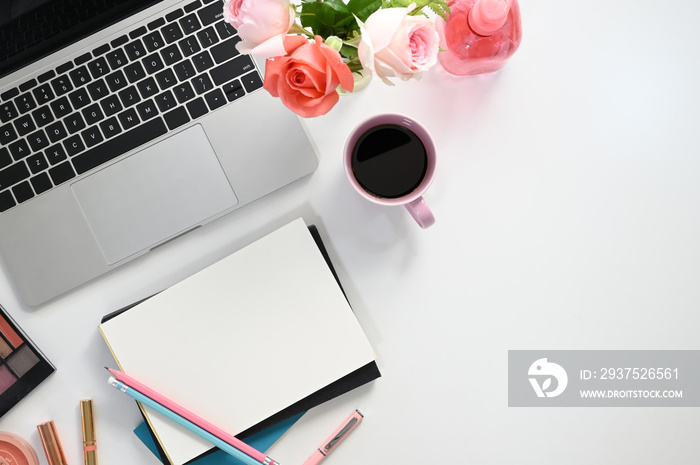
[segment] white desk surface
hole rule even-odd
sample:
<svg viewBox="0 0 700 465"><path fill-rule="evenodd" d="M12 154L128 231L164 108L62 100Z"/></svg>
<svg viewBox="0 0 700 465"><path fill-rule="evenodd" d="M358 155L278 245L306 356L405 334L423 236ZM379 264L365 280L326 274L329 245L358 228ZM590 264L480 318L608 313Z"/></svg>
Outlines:
<svg viewBox="0 0 700 465"><path fill-rule="evenodd" d="M465 464L697 464L699 411L692 408L508 408L507 403L507 350L512 349L697 349L700 320L700 181L700 27L700 3L681 0L646 2L628 0L580 2L522 1L524 39L520 49L504 69L493 75L454 79L437 67L417 82L402 82L391 88L377 81L355 95L344 98L328 116L307 121L319 149L320 167L312 176L197 231L36 310L23 305L5 278L0 279L0 301L59 370L0 420L0 429L27 437L46 464L35 425L53 418L56 422L70 464L82 463L78 400L89 397L95 400L101 465L159 463L130 432L141 420L132 400L108 387L103 366L115 364L96 328L101 316L172 284L298 216L318 225L359 319L376 350L382 378L309 412L269 453L285 465L300 464L355 407L366 415L360 427L326 460L329 465L394 463L416 464L450 460ZM421 231L401 208L385 209L362 200L345 180L340 157L346 135L361 119L383 112L400 112L420 120L434 136L440 156L437 177L426 197L438 218L435 227Z"/></svg>

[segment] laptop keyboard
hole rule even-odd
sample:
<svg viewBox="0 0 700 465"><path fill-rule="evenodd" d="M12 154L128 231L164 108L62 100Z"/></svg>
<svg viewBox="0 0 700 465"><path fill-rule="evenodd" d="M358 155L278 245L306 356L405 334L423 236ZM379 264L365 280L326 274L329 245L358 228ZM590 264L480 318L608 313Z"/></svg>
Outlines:
<svg viewBox="0 0 700 465"><path fill-rule="evenodd" d="M240 40L233 27L221 19L222 5L219 0L196 0L116 39L0 94L0 212L7 210L227 104L263 86L262 80L251 58L238 52L234 45Z"/></svg>

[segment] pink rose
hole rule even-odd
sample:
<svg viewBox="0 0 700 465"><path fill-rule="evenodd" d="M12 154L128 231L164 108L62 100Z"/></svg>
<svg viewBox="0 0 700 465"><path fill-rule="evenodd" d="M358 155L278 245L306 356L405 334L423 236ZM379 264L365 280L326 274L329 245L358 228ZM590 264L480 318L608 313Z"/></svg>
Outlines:
<svg viewBox="0 0 700 465"><path fill-rule="evenodd" d="M361 28L362 40L358 47L358 52L363 68L378 75L387 84L394 84L387 78L396 76L404 80L414 77L419 77L420 73L429 69L436 64L439 47L439 37L433 23L426 17L408 15L412 8L390 8L376 10L367 20Z"/></svg>
<svg viewBox="0 0 700 465"><path fill-rule="evenodd" d="M238 50L242 53L251 53L262 58L284 54L283 40L288 31L295 21L295 11L288 0L225 0L224 7L224 19L236 28L242 41L237 44Z"/></svg>
<svg viewBox="0 0 700 465"><path fill-rule="evenodd" d="M283 41L288 55L269 58L266 63L264 87L270 94L281 99L284 105L302 117L313 117L326 114L339 100L337 89L339 85L347 91L352 91L354 84L352 73L337 51L324 43L320 36L315 36L315 42L311 42L300 36L290 36Z"/></svg>

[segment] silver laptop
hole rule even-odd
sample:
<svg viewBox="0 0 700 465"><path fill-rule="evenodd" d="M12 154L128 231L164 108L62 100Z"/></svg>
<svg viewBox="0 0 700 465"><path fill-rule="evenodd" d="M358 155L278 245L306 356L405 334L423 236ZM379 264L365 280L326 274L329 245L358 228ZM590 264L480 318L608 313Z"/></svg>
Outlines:
<svg viewBox="0 0 700 465"><path fill-rule="evenodd" d="M318 161L300 119L262 88L262 64L236 51L237 31L223 21L221 0L0 0L0 254L3 264L23 299L30 305L39 305L143 254L161 244L243 206L316 170Z"/></svg>

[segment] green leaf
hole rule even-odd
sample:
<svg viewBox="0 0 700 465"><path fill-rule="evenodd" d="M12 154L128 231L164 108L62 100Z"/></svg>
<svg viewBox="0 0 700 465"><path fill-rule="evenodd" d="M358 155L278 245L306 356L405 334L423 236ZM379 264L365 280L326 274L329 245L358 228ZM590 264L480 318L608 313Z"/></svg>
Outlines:
<svg viewBox="0 0 700 465"><path fill-rule="evenodd" d="M358 56L358 49L355 47L345 44L341 47L340 54L344 57L350 59L357 58Z"/></svg>
<svg viewBox="0 0 700 465"><path fill-rule="evenodd" d="M376 11L382 6L382 0L350 0L347 5L349 11L359 18L362 22L366 21L369 16Z"/></svg>

